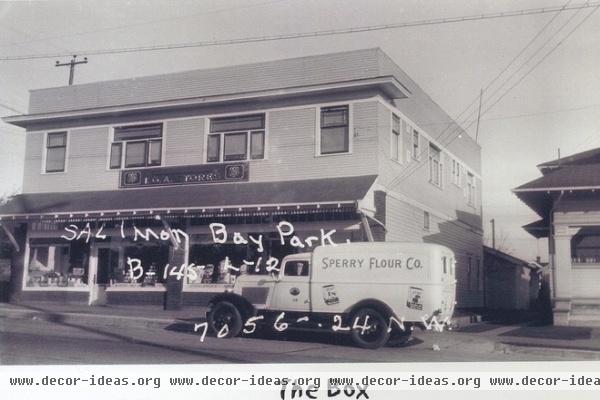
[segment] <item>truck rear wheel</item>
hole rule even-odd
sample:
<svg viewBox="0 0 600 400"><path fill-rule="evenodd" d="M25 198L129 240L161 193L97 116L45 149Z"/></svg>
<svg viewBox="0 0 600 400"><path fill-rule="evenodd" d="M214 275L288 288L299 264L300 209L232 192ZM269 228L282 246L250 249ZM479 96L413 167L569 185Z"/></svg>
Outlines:
<svg viewBox="0 0 600 400"><path fill-rule="evenodd" d="M211 330L217 337L228 338L237 336L241 330L243 321L242 320L241 314L235 305L227 301L220 301L212 306L210 310L207 314L207 321Z"/></svg>
<svg viewBox="0 0 600 400"><path fill-rule="evenodd" d="M352 328L351 333L353 342L359 347L369 349L376 349L385 345L389 338L388 326L386 320L381 313L374 309L370 308L362 308L353 314L350 321Z"/></svg>

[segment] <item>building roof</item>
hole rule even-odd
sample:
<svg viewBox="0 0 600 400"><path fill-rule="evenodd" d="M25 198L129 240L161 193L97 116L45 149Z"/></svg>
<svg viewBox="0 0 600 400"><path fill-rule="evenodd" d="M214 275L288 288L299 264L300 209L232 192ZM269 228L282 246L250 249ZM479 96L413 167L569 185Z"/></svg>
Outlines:
<svg viewBox="0 0 600 400"><path fill-rule="evenodd" d="M94 191L51 193L36 193L16 195L5 204L0 206L0 216L3 220L39 218L66 218L119 215L149 215L155 213L175 212L180 213L208 210L233 209L237 211L269 207L310 205L314 207L329 205L335 207L339 204L355 203L364 198L376 179L376 175L274 182L207 184L151 188L125 189L109 191Z"/></svg>
<svg viewBox="0 0 600 400"><path fill-rule="evenodd" d="M549 236L549 221L546 219L541 219L534 222L522 226L522 228L533 236L537 238L544 238Z"/></svg>
<svg viewBox="0 0 600 400"><path fill-rule="evenodd" d="M594 191L600 190L600 148L597 148L538 165L544 175L512 190L518 198L531 208L543 218L547 219L550 211L559 197L563 201L567 198L578 201L582 193L592 192L592 203L600 204ZM533 234L526 225L525 230Z"/></svg>
<svg viewBox="0 0 600 400"><path fill-rule="evenodd" d="M557 167L567 165L589 164L596 163L600 163L600 148L594 149L578 153L539 164L538 163L538 168L543 169L549 167Z"/></svg>
<svg viewBox="0 0 600 400"><path fill-rule="evenodd" d="M523 260L501 251L484 245L483 248L484 256L491 256L499 258L511 264L520 266L532 269L537 269L537 267L533 264Z"/></svg>
<svg viewBox="0 0 600 400"><path fill-rule="evenodd" d="M359 88L378 88L392 98L405 98L412 92L407 85L418 91L418 86L395 64L390 67L389 58L378 48L367 49L278 60L256 63L195 70L135 78L96 82L60 87L39 89L30 91L29 115L5 117L6 122L25 127L33 122L46 122L51 118L79 118L92 115L99 115L146 110L167 110L176 107L195 107L227 101L248 101L252 99L278 98L285 95L296 96L306 92L318 93L329 90L351 90Z"/></svg>
<svg viewBox="0 0 600 400"><path fill-rule="evenodd" d="M582 162L575 164L563 164L559 167L548 172L543 176L518 187L514 189L515 192L522 191L547 190L565 190L593 188L600 188L600 160L597 160L596 163L588 164L579 164Z"/></svg>

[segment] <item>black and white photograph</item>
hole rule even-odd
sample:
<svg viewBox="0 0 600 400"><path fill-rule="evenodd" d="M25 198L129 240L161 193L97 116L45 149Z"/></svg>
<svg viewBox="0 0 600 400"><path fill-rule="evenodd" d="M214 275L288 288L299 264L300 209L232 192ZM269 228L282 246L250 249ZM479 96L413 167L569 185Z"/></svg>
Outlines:
<svg viewBox="0 0 600 400"><path fill-rule="evenodd" d="M402 396L520 398L595 394L600 388L600 29L600 2L577 0L172 0L52 0L48 1L0 1L0 394L6 399L45 397L67 399L247 398L252 399L388 399Z"/></svg>

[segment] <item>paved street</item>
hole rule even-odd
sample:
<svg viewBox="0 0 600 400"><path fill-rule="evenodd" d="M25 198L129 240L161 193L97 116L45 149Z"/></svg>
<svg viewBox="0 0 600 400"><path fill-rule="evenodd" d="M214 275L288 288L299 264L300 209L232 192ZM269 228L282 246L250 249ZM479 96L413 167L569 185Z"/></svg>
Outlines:
<svg viewBox="0 0 600 400"><path fill-rule="evenodd" d="M53 322L36 319L23 320L0 318L0 363L4 365L33 364L86 364L141 363L146 364L173 363L291 363L348 362L405 362L514 361L557 360L556 356L517 353L507 354L497 350L489 343L461 333L448 333L416 332L416 338L408 345L401 347L389 347L373 351L352 347L348 338L328 335L309 336L305 333L288 333L259 338L218 339L213 337L206 337L204 342L200 342L200 335L192 332L189 324L175 324L165 329L158 328L122 327L95 325L86 325L69 322ZM435 343L440 347L439 351L432 350Z"/></svg>

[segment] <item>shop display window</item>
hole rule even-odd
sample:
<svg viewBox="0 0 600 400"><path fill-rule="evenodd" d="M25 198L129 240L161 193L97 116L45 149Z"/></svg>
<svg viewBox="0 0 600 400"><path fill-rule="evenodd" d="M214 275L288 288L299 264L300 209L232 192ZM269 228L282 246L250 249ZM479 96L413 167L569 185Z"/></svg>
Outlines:
<svg viewBox="0 0 600 400"><path fill-rule="evenodd" d="M38 239L32 239L30 243L26 287L78 287L87 286L88 280L89 245L81 242L59 243Z"/></svg>

